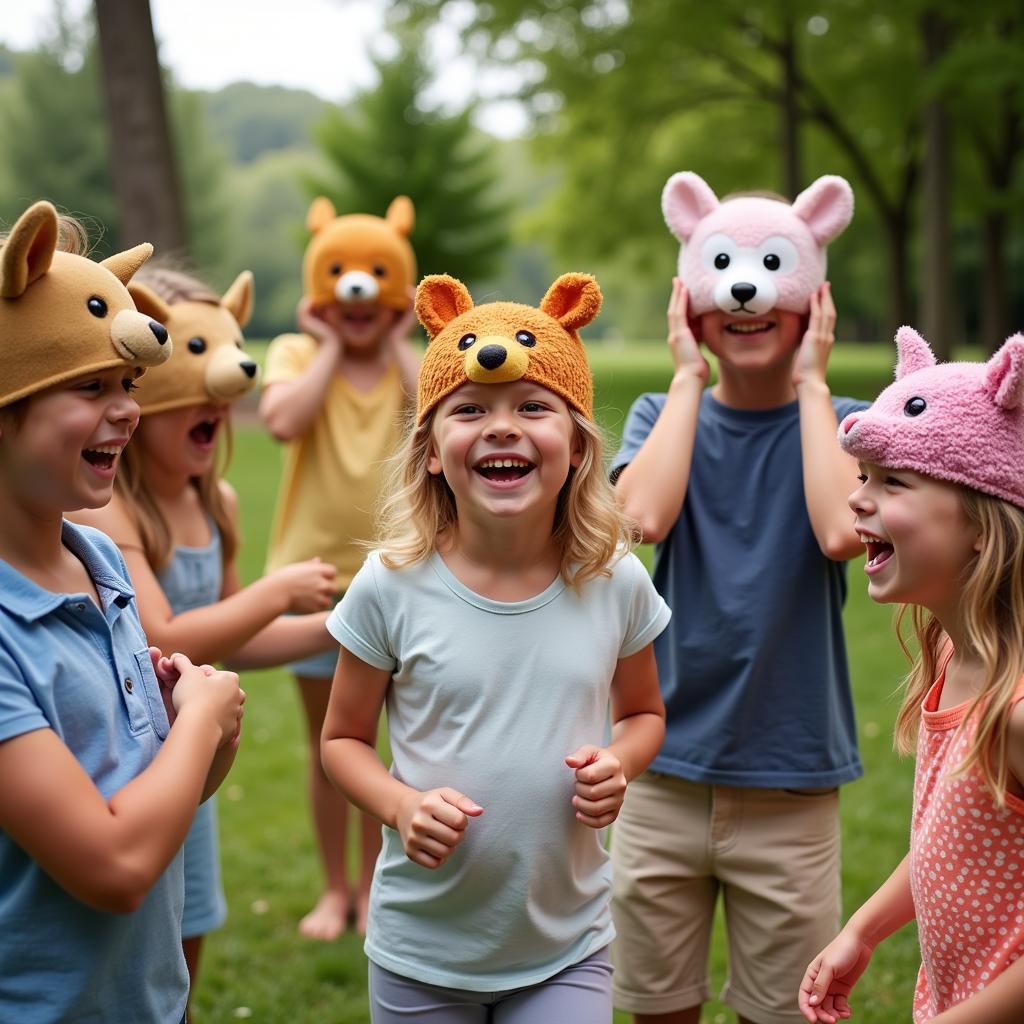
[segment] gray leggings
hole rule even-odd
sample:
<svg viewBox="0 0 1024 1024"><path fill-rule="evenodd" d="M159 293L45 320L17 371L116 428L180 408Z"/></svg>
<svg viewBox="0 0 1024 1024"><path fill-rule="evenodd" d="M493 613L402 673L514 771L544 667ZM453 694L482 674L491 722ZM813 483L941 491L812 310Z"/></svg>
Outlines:
<svg viewBox="0 0 1024 1024"><path fill-rule="evenodd" d="M479 992L433 986L395 974L369 962L369 994L372 1024L407 1024L412 1020L435 1024L612 1024L611 979L612 970L608 949L604 948L543 982L527 987L495 992Z"/></svg>

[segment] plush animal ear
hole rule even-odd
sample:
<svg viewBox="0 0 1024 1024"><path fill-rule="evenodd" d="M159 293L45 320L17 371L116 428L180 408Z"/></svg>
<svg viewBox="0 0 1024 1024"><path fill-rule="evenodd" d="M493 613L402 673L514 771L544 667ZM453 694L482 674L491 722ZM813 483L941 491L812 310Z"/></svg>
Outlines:
<svg viewBox="0 0 1024 1024"><path fill-rule="evenodd" d="M126 285L138 311L148 316L162 324L166 324L171 314L170 306L148 287L140 282L133 281Z"/></svg>
<svg viewBox="0 0 1024 1024"><path fill-rule="evenodd" d="M221 299L220 303L233 317L240 327L244 328L251 316L253 304L254 278L250 271L244 270L237 277Z"/></svg>
<svg viewBox="0 0 1024 1024"><path fill-rule="evenodd" d="M685 242L692 234L700 220L712 212L720 205L717 196L707 183L698 174L691 172L680 172L671 176L663 189L662 198L662 211L667 225L678 240Z"/></svg>
<svg viewBox="0 0 1024 1024"><path fill-rule="evenodd" d="M325 197L321 196L314 199L307 214L306 226L309 231L315 234L336 218L336 212L333 204Z"/></svg>
<svg viewBox="0 0 1024 1024"><path fill-rule="evenodd" d="M792 207L794 213L807 224L818 245L825 246L847 226L853 215L854 201L852 188L844 178L834 175L827 175L819 178L796 197Z"/></svg>
<svg viewBox="0 0 1024 1024"><path fill-rule="evenodd" d="M113 255L102 261L100 265L106 268L126 286L138 269L149 259L153 252L153 246L149 243L142 243L134 247Z"/></svg>
<svg viewBox="0 0 1024 1024"><path fill-rule="evenodd" d="M430 275L422 279L416 290L415 301L415 311L421 323L431 339L443 330L446 325L457 317L473 308L473 300L466 286L460 281L447 275Z"/></svg>
<svg viewBox="0 0 1024 1024"><path fill-rule="evenodd" d="M46 273L50 266L58 242L59 224L55 208L45 200L36 203L23 213L14 226L0 253L0 296L13 299L22 295L29 285Z"/></svg>
<svg viewBox="0 0 1024 1024"><path fill-rule="evenodd" d="M398 234L408 237L413 229L415 221L413 202L406 196L402 195L395 198L390 204L386 213L385 220Z"/></svg>
<svg viewBox="0 0 1024 1024"><path fill-rule="evenodd" d="M560 276L550 287L540 304L540 309L552 317L568 330L574 331L589 323L598 315L602 302L602 294L595 278L591 275L580 273L568 273Z"/></svg>
<svg viewBox="0 0 1024 1024"><path fill-rule="evenodd" d="M988 362L986 369L985 386L997 406L1006 409L1014 409L1024 403L1024 335L1016 334L1007 340Z"/></svg>
<svg viewBox="0 0 1024 1024"><path fill-rule="evenodd" d="M895 338L898 351L898 360L895 372L895 379L899 380L911 373L936 365L936 359L927 342L912 328L908 326L901 326L897 332Z"/></svg>

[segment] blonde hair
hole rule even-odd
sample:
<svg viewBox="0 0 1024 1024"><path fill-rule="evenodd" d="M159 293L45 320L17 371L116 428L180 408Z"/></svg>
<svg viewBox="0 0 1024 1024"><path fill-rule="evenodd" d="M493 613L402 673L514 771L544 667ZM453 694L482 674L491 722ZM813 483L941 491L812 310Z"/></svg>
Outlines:
<svg viewBox="0 0 1024 1024"><path fill-rule="evenodd" d="M146 482L144 471L144 457L137 445L129 444L124 451L115 481L115 489L123 499L138 529L146 559L154 571L162 568L169 559L173 548L170 527L154 495ZM238 533L223 498L219 483L231 459L232 437L230 419L226 418L222 427L224 442L219 446L218 457L207 472L190 480L199 495L202 508L213 520L221 536L222 563L226 566L233 560L238 548ZM145 284L169 305L183 301L206 302L219 305L219 297L204 284L186 273L166 265L148 266L133 278Z"/></svg>
<svg viewBox="0 0 1024 1024"><path fill-rule="evenodd" d="M558 498L552 535L560 550L560 574L566 584L578 590L586 581L611 574L610 565L638 541L638 531L619 508L603 464L603 436L598 426L571 407L569 411L583 452L579 466L571 470ZM427 467L434 413L433 409L419 426L412 419L404 444L391 462L380 517L380 532L377 546L381 548L381 561L390 568L401 568L419 564L435 552L439 539L449 536L458 522L454 496L443 476L429 473Z"/></svg>
<svg viewBox="0 0 1024 1024"><path fill-rule="evenodd" d="M1007 740L1013 697L1024 674L1024 509L969 488L960 488L962 505L969 522L980 532L982 546L962 585L961 605L966 646L982 660L985 681L960 725L972 722L975 729L968 752L953 773L960 776L976 765L998 808L1004 807L1009 775ZM922 701L936 678L941 655L947 641L940 622L925 609L913 605L911 621L919 652L906 681L906 692L896 721L895 747L905 754L915 749ZM900 644L909 659L914 660L900 628L909 608L903 605L896 619Z"/></svg>

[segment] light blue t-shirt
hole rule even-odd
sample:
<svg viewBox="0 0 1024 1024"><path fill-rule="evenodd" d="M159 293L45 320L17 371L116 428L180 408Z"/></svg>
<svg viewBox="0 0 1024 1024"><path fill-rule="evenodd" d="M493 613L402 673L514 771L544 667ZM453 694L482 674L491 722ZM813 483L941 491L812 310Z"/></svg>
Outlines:
<svg viewBox="0 0 1024 1024"><path fill-rule="evenodd" d="M639 559L629 553L614 565L612 576L589 581L578 593L557 579L541 593L525 601L502 603L480 596L459 583L438 554L410 569L389 570L371 553L327 623L329 631L347 649L368 664L393 673L386 697L394 776L417 790L452 787L480 803L485 813L469 821L464 840L441 868L431 871L408 860L397 832L386 827L373 883L366 953L376 964L398 974L430 984L477 991L506 990L541 982L607 945L614 934L609 912L610 868L600 833L576 821L572 804L576 777L563 759L581 745L607 742L609 687L618 659L637 653L665 628L670 615Z"/></svg>
<svg viewBox="0 0 1024 1024"><path fill-rule="evenodd" d="M99 531L64 523L63 544L85 564L101 599L102 611L86 594L58 594L42 588L0 560L0 742L40 729L52 729L80 763L104 797L109 798L151 764L169 727L124 563L114 544ZM155 884L139 909L129 914L105 913L83 904L54 882L4 831L0 830L0 1021L21 1024L51 1024L74 1021L83 1024L180 1024L189 985L179 937L183 886L180 852Z"/></svg>
<svg viewBox="0 0 1024 1024"><path fill-rule="evenodd" d="M847 588L845 563L828 560L822 553L812 531L804 497L798 402L767 410L742 410L721 404L706 390L702 396L689 483L680 516L656 552L654 583L673 611L672 623L655 644L667 720L666 738L652 769L695 782L767 788L836 786L861 776L841 614ZM612 474L632 462L665 405L665 394L643 394L632 404ZM839 419L869 403L837 396L832 402Z"/></svg>

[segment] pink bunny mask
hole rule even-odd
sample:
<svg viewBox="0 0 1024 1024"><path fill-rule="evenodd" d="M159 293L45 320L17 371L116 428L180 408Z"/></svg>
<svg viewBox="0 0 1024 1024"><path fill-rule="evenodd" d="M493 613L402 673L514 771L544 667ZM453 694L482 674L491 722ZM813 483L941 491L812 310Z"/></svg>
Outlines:
<svg viewBox="0 0 1024 1024"><path fill-rule="evenodd" d="M839 427L839 441L844 450L858 459L894 469L905 469L966 486L1024 507L1024 335L1011 336L986 363L954 362L938 365L926 341L910 327L901 327L895 338L899 354L894 383L885 388L868 410L848 415Z"/></svg>
<svg viewBox="0 0 1024 1024"><path fill-rule="evenodd" d="M792 206L782 201L759 197L738 197L721 203L708 184L694 172L680 172L670 177L662 193L662 210L669 229L683 243L677 269L689 293L689 315L694 318L716 309L738 316L760 317L775 307L806 315L811 297L825 279L825 246L847 226L853 214L853 192L844 178L830 175L819 178L796 198Z"/></svg>

